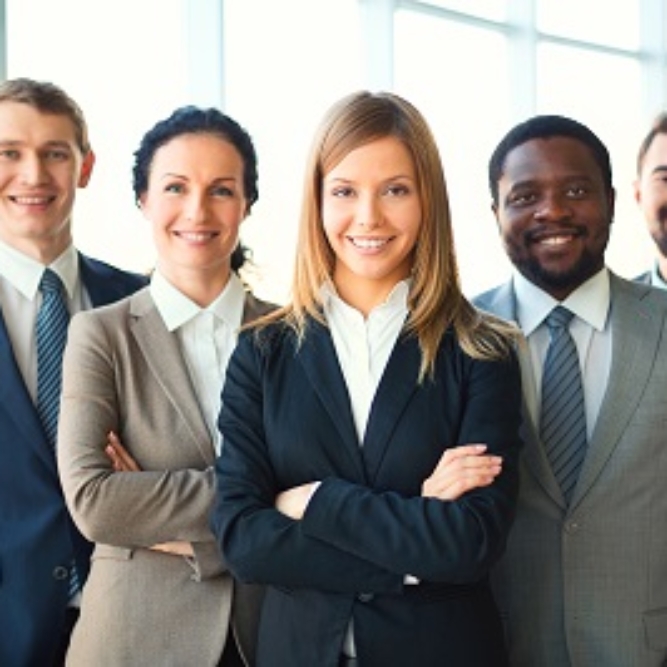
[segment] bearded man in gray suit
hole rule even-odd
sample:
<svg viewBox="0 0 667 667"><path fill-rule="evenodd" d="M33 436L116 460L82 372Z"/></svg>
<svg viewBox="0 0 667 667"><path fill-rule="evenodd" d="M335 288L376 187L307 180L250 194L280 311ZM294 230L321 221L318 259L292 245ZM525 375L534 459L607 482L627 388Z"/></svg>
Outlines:
<svg viewBox="0 0 667 667"><path fill-rule="evenodd" d="M656 667L667 665L667 414L667 296L663 291L619 278L606 268L604 257L613 219L615 195L608 151L596 135L579 122L559 116L536 116L516 126L500 141L489 163L489 183L501 239L515 270L510 281L476 298L477 306L518 323L524 334L520 349L524 386L524 451L522 455L522 486L516 520L505 555L494 574L495 591L503 614L512 664L516 667ZM578 453L583 462L575 468L571 493L558 478L561 465L551 457L541 418L542 383L550 337L545 318L558 305L574 313L568 329L577 351L583 392L584 442Z"/></svg>

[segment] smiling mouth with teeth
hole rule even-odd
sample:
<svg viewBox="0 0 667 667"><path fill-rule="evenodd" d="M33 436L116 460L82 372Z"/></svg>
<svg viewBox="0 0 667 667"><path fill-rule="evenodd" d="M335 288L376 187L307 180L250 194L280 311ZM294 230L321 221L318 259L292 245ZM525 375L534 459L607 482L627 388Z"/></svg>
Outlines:
<svg viewBox="0 0 667 667"><path fill-rule="evenodd" d="M14 196L9 198L15 203L22 205L44 205L49 203L55 199L55 197L45 196Z"/></svg>
<svg viewBox="0 0 667 667"><path fill-rule="evenodd" d="M575 238L575 235L567 235L565 236L559 236L544 238L537 242L543 245L558 246L569 242Z"/></svg>
<svg viewBox="0 0 667 667"><path fill-rule="evenodd" d="M349 240L357 247L364 249L376 249L381 247L385 245L389 242L389 239L377 239L359 238L349 237Z"/></svg>
<svg viewBox="0 0 667 667"><path fill-rule="evenodd" d="M214 238L217 234L213 232L176 232L177 236L184 239L188 241L199 242L205 241Z"/></svg>

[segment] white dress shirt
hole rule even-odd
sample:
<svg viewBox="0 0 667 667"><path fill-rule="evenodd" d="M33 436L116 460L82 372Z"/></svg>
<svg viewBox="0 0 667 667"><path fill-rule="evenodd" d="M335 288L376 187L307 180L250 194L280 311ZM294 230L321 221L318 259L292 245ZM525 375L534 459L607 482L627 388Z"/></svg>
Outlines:
<svg viewBox="0 0 667 667"><path fill-rule="evenodd" d="M323 309L332 337L338 360L346 383L360 447L362 445L373 399L389 358L408 315L409 281L402 281L397 284L384 302L373 309L367 317L340 299L331 284L322 288ZM352 624L350 623L344 643L343 654L352 657L356 656ZM406 583L417 583L414 578L407 576Z"/></svg>
<svg viewBox="0 0 667 667"><path fill-rule="evenodd" d="M661 276L658 263L656 262L654 265L650 275L651 285L662 289L667 289L667 283Z"/></svg>
<svg viewBox="0 0 667 667"><path fill-rule="evenodd" d="M577 348L581 366L588 436L589 440L595 425L608 382L612 355L612 332L609 323L610 299L610 283L607 269L603 268L574 291L561 303L516 272L513 277L518 322L528 342L537 395L534 405L539 409L541 402L541 387L543 367L550 341L549 331L544 320L554 307L560 304L575 314L568 328ZM539 426L539 414L533 414L534 423Z"/></svg>
<svg viewBox="0 0 667 667"><path fill-rule="evenodd" d="M46 266L0 241L0 305L4 313L4 318L14 355L25 384L34 402L36 398L37 370L35 335L34 331L36 318L42 299L39 284ZM67 304L70 315L91 307L90 299L81 284L79 276L79 260L77 251L71 245L48 267L59 276L67 292Z"/></svg>
<svg viewBox="0 0 667 667"><path fill-rule="evenodd" d="M221 406L221 394L226 368L237 341L238 332L241 325L245 300L245 291L241 280L232 272L226 286L219 296L207 308L202 308L169 283L157 268L153 275L150 288L151 295L168 330L176 334L204 418L208 427L217 454L221 450L221 436L217 427L217 421Z"/></svg>
<svg viewBox="0 0 667 667"><path fill-rule="evenodd" d="M409 286L406 280L397 284L384 302L373 309L367 317L338 297L333 286L323 287L323 305L325 318L330 329L339 364L343 373L350 399L360 445L363 440L372 402L386 365L407 317L408 312L407 301Z"/></svg>

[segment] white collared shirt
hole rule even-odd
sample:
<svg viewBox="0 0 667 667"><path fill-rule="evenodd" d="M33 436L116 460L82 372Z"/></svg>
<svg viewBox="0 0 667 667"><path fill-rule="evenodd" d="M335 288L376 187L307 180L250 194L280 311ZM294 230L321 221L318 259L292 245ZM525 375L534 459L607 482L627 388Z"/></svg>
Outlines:
<svg viewBox="0 0 667 667"><path fill-rule="evenodd" d="M330 329L338 359L347 387L358 437L360 445L363 441L372 402L386 365L407 317L408 307L409 281L402 281L397 284L383 303L375 307L366 318L362 313L348 305L337 295L333 286L329 285L322 288L322 294L324 314Z"/></svg>
<svg viewBox="0 0 667 667"><path fill-rule="evenodd" d="M36 397L37 373L36 345L34 331L36 318L42 299L39 286L45 268L43 264L27 256L8 245L0 241L0 304L16 361L29 393L34 401ZM78 252L71 245L49 266L60 278L67 292L68 308L70 315L91 307L91 302L80 281Z"/></svg>
<svg viewBox="0 0 667 667"><path fill-rule="evenodd" d="M217 453L221 452L221 436L217 427L217 421L221 406L221 394L226 368L237 341L238 332L241 325L245 300L245 291L241 280L232 272L226 286L219 296L207 308L202 308L169 283L157 268L152 278L150 288L151 295L169 332L175 332L187 366L192 384Z"/></svg>
<svg viewBox="0 0 667 667"><path fill-rule="evenodd" d="M363 314L346 303L338 296L333 285L329 284L322 287L322 298L324 314L330 329L339 364L346 383L359 443L361 447L374 396L392 351L403 327L408 313L409 281L401 281L394 288L384 302L373 309L365 319ZM356 657L353 626L350 620L344 642L343 651L346 656ZM405 583L417 583L416 579L407 575Z"/></svg>
<svg viewBox="0 0 667 667"><path fill-rule="evenodd" d="M516 272L513 277L518 322L528 341L537 394L536 407L541 403L541 387L543 367L550 341L550 335L544 320L555 306L562 305L575 314L569 329L576 345L581 366L587 425L587 435L590 440L608 383L612 354L612 331L609 325L610 299L610 283L608 270L603 268L574 291L561 303ZM539 413L532 417L539 428Z"/></svg>

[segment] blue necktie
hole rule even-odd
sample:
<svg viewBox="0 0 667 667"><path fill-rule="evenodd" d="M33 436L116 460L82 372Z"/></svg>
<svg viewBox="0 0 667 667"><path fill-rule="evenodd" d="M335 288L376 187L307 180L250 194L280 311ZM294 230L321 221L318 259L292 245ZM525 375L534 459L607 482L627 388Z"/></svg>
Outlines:
<svg viewBox="0 0 667 667"><path fill-rule="evenodd" d="M574 314L561 306L554 308L546 319L551 338L543 370L542 391L541 437L554 474L568 503L572 496L586 451L587 443L587 436L584 397L579 360L576 347L568 328Z"/></svg>
<svg viewBox="0 0 667 667"><path fill-rule="evenodd" d="M70 316L67 307L62 282L56 273L47 268L44 272L39 287L42 294L42 303L37 315L35 329L37 357L37 410L49 443L55 452L60 401L62 372L62 362ZM71 563L68 593L70 599L81 589L75 564Z"/></svg>
<svg viewBox="0 0 667 667"><path fill-rule="evenodd" d="M42 295L42 303L37 315L35 329L37 357L37 410L50 445L55 448L60 399L62 360L66 341L69 318L62 282L56 273L49 269L45 269L40 284Z"/></svg>

